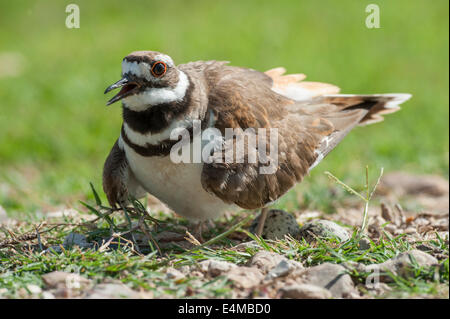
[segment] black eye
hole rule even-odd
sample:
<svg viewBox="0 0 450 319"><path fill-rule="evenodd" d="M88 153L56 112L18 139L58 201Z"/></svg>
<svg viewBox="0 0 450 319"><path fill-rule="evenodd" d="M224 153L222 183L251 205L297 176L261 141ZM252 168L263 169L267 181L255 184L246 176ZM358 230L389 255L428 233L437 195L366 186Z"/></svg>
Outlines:
<svg viewBox="0 0 450 319"><path fill-rule="evenodd" d="M152 67L151 70L152 75L156 77L160 77L166 73L167 67L165 63L161 61L157 62L155 62Z"/></svg>

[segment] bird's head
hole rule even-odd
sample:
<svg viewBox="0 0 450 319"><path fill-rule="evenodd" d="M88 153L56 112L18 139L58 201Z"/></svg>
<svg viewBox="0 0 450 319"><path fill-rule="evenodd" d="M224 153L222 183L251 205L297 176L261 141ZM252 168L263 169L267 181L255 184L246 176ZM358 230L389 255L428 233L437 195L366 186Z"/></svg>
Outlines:
<svg viewBox="0 0 450 319"><path fill-rule="evenodd" d="M172 59L167 55L153 51L136 51L125 57L122 62L122 78L118 81L110 86L105 90L105 94L119 87L120 91L107 102L108 106L122 99L125 107L138 111L147 109L153 105L172 102L183 98L185 92L188 85L188 81L187 76L176 68Z"/></svg>

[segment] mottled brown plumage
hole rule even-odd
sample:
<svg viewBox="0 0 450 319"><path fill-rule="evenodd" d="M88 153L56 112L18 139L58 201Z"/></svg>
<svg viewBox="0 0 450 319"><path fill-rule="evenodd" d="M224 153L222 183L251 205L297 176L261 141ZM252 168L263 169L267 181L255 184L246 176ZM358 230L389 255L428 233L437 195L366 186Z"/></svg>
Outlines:
<svg viewBox="0 0 450 319"><path fill-rule="evenodd" d="M133 97L124 97L124 126L121 137L114 147L104 167L104 187L111 204L115 203L124 193L136 195L136 184L164 201L178 213L188 217L203 219L217 216L216 212L208 213L208 204L215 211L233 205L248 209L263 208L279 198L297 183L356 126L371 123L383 119L380 115L396 111L397 105L407 99L409 95L339 95L339 88L331 84L301 81L306 77L302 74L284 75L285 70L281 68L272 69L264 73L241 67L229 66L226 62L212 61L200 61L174 66L170 58L157 52L141 52L129 54L125 59L125 77L130 74L137 88ZM260 167L267 167L268 163L248 163L248 159L255 154L259 158L258 145L244 149L244 153L237 155L245 162L221 163L228 153L235 150L236 142L246 133L223 140L223 152L214 154L214 161L210 163L176 165L170 162L167 150L168 135L171 128L182 127L192 129L187 122L194 119L201 120L203 130L210 126L217 129L226 137L226 128L254 129L257 136L257 128L277 129L278 145L277 162L272 157L268 164L276 162L276 170L271 174L260 174ZM156 57L164 57L168 65L167 78L153 79L145 69L155 63ZM162 83L167 83L168 90L162 89ZM266 144L266 152L274 145ZM178 174L176 179L172 179L172 174ZM178 193L190 194L184 197Z"/></svg>

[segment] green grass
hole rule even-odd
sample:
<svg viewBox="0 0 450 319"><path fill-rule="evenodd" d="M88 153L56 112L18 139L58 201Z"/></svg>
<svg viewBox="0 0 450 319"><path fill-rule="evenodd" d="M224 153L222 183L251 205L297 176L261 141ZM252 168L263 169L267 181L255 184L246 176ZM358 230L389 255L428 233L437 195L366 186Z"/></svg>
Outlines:
<svg viewBox="0 0 450 319"><path fill-rule="evenodd" d="M89 181L100 187L103 162L119 133L122 112L117 105L106 109L103 89L119 77L121 58L132 51L144 49L161 51L171 55L177 63L203 59L229 60L233 64L263 70L282 65L290 72L302 72L308 75L308 79L338 84L344 93L373 93L408 92L413 94L413 99L407 102L401 112L388 116L385 122L364 128L358 128L347 137L312 174L300 191L308 198L315 197L314 192L324 193L324 187L313 188L320 181L323 171L328 170L348 181L355 182L364 166L385 167L387 171L399 169L448 175L448 1L378 1L381 11L381 29L366 29L364 22L366 17L365 8L371 1L237 1L211 2L154 1L143 3L132 0L125 5L120 0L103 3L80 0L81 29L65 29L65 4L58 1L24 1L4 2L0 3L0 54L7 52L19 55L23 72L14 77L0 77L0 179L0 204L9 211L35 212L52 206L72 204L89 193ZM290 201L285 204L295 208L302 204ZM296 198L294 190L288 197Z"/></svg>
<svg viewBox="0 0 450 319"><path fill-rule="evenodd" d="M163 259L154 252L144 256L138 256L126 246L101 252L97 250L74 248L58 253L49 253L43 254L37 251L19 253L15 250L0 250L0 259L2 269L0 276L0 288L7 288L5 296L17 298L24 294L21 291L31 284L44 287L41 276L52 271L60 271L73 272L75 264L81 275L98 283L108 279L117 279L135 289L143 288L148 292L152 292L154 297L169 296L183 298L230 297L232 289L230 282L223 276L200 281L194 275L181 279L167 279L163 270L170 265L176 267L197 265L202 260L213 259L226 261L243 266L258 250L266 250L275 252L285 256L289 259L302 262L305 268L327 262L339 264L351 262L358 262L364 264L382 263L402 252L413 249L404 236L392 237L386 234L378 243L371 242L369 250L359 250L358 245L358 238L355 231L353 237L342 245L332 239L324 239L314 243L286 238L278 241L267 241L256 238L256 247L247 248L246 251L233 251L229 245L221 245L212 249L208 247L202 247L182 252L167 250ZM410 297L414 295L432 295L436 297L444 297L443 287L448 286L449 271L448 258L440 262L445 265L439 268L438 277L434 268L427 269L413 266L414 275L407 279L391 274L393 281L389 286L393 289L388 295L396 297ZM369 273L359 272L355 269L348 268L348 272L357 283L364 284ZM430 241L429 244L442 249L448 257L448 246L444 242Z"/></svg>
<svg viewBox="0 0 450 319"><path fill-rule="evenodd" d="M187 249L173 243L161 249L153 238L158 232L169 230L176 222L173 217L165 215L163 220L155 221L140 202L136 201L127 210L127 215L103 205L94 187L91 188L96 203L83 203L96 218L86 215L78 222L69 217L64 220L49 220L40 230L39 242L23 239L36 232L36 223L21 223L13 229L0 228L6 234L0 242L0 286L3 296L13 298L31 297L30 285L46 288L41 275L54 271L76 272L97 284L112 279L118 280L136 290L143 289L153 297L196 298L211 298L232 297L233 285L224 275L213 278L198 277L193 271L200 261L213 259L230 262L237 265L245 265L260 249L274 252L301 263L306 267L311 267L324 263L343 264L361 292L367 296L403 298L422 297L447 298L449 277L448 240L437 235L433 240L412 240L405 234L394 236L383 230L379 240L370 240L368 249L361 250L359 244L364 227L354 228L351 238L343 243L334 238L316 238L314 242L288 237L282 240L265 240L252 234L243 228L252 220L252 214L236 222L220 224L208 234L212 238L203 244ZM387 293L377 296L366 290L365 282L370 274L354 264L369 265L383 263L403 252L412 251L418 244L424 244L441 252L442 259L438 267L421 267L412 259L410 275L405 277L391 273L382 274L392 279ZM89 242L96 243L93 248L85 249L78 247L62 247L61 242L68 233L74 231L85 234ZM147 235L148 245L136 244L134 236L125 238L132 229L135 236L141 228L133 225L133 220L145 223L142 218L159 226L139 233ZM253 239L255 244L242 251L233 250L234 244L225 237L234 232L246 233L248 239ZM190 274L180 279L166 277L165 270L170 266L177 268L190 265ZM356 197L358 193L340 181L334 180ZM263 288L252 289L252 295L257 296ZM38 243L53 248L43 252ZM367 182L365 187L368 191L372 188ZM368 194L368 205L371 198ZM56 251L58 244L61 249ZM4 244L9 239L9 245ZM109 244L113 238L113 245Z"/></svg>

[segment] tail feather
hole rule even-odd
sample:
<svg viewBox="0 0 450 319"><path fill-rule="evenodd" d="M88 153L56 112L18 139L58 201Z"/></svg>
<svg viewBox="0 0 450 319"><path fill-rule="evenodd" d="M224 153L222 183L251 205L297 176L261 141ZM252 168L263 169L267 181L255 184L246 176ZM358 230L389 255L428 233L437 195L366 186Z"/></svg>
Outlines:
<svg viewBox="0 0 450 319"><path fill-rule="evenodd" d="M349 95L340 94L336 95L324 95L311 100L306 105L304 104L302 108L307 114L319 116L331 123L333 129L331 134L325 134L324 138L316 151L318 155L317 159L311 167L310 170L321 161L337 144L356 126L362 126L382 121L383 119L382 115L394 112L400 109L399 105L407 100L412 96L409 94L388 94L366 95Z"/></svg>
<svg viewBox="0 0 450 319"><path fill-rule="evenodd" d="M398 106L411 98L411 94L403 93L394 93L390 94L357 95L348 94L326 95L322 96L324 102L336 105L342 105L342 110L365 109L368 111L358 124L361 126L367 125L383 121L383 115L395 112L401 108Z"/></svg>
<svg viewBox="0 0 450 319"><path fill-rule="evenodd" d="M336 106L340 106L340 110L365 109L368 111L357 125L366 125L382 121L383 115L395 112L400 109L399 105L408 100L412 95L404 93L382 94L368 94L364 95L346 94L338 94L340 90L337 86L327 83L302 81L307 77L303 74L291 74L285 75L286 69L282 67L278 67L265 72L273 81L272 90L282 95L297 101L308 102L313 102L316 108L325 106L322 104L332 104ZM334 112L333 108L327 110ZM307 105L302 107L309 108Z"/></svg>
<svg viewBox="0 0 450 319"><path fill-rule="evenodd" d="M290 74L284 75L286 69L282 67L278 67L267 71L264 73L272 79L273 83L272 90L279 94L297 101L303 101L326 94L337 94L340 90L338 86L326 83L318 82L302 81L306 78L306 74Z"/></svg>

